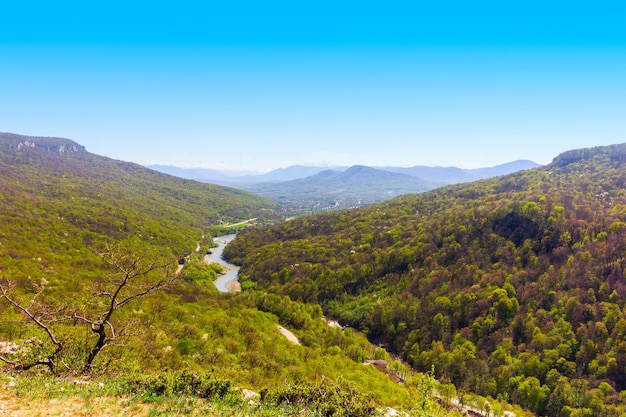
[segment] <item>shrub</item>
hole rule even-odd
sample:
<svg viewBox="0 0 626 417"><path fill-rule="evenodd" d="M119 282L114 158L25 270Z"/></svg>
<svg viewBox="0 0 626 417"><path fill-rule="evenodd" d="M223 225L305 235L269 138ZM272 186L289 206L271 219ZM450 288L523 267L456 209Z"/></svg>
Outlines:
<svg viewBox="0 0 626 417"><path fill-rule="evenodd" d="M160 373L156 375L148 377L142 380L133 381L131 384L131 391L138 394L144 394L151 397L158 396L181 395L187 395L205 399L222 399L229 395L235 394L230 381L219 379L210 374L205 372L199 373L194 373L187 370L175 373Z"/></svg>
<svg viewBox="0 0 626 417"><path fill-rule="evenodd" d="M295 405L312 409L318 412L321 416L334 417L358 417L371 416L376 413L375 403L370 396L359 391L351 385L340 385L325 381L320 384L302 383L297 383L276 391L264 391L261 393L263 401L277 404L278 405Z"/></svg>

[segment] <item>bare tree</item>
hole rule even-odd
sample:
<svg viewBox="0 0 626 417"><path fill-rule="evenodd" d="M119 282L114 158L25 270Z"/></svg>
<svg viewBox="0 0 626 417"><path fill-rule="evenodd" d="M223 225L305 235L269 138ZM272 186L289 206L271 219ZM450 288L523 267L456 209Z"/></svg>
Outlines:
<svg viewBox="0 0 626 417"><path fill-rule="evenodd" d="M177 276L172 269L173 263L157 260L152 260L146 263L139 255L126 253L114 245L100 255L109 266L113 268L113 274L101 284L99 289L93 292L93 300L96 305L93 313L75 314L75 318L88 324L97 337L84 363L82 372L89 372L97 355L105 348L112 345L120 345L122 340L132 335L131 329L137 324L131 320L117 322L113 320L115 312L132 302L171 285Z"/></svg>
<svg viewBox="0 0 626 417"><path fill-rule="evenodd" d="M93 369L94 361L103 349L109 346L122 346L124 339L134 335L138 323L126 317L119 317L118 311L133 302L171 285L176 278L174 267L175 263L158 258L147 261L135 252L128 253L118 245L108 246L106 251L99 253L111 273L91 283L92 291L87 303L79 307L77 304L55 309L50 304L39 301L46 284L37 285L35 293L29 301L25 302L13 295L14 283L7 279L0 279L0 300L4 300L25 315L28 321L43 331L47 336L50 346L25 360L19 361L0 353L0 361L7 363L16 370L27 370L36 366L47 366L53 374L58 372L57 359L64 350L64 344L51 326L55 323L72 321L76 325L84 323L89 326L96 338L88 338L85 343L92 346L83 362L80 372L87 373Z"/></svg>
<svg viewBox="0 0 626 417"><path fill-rule="evenodd" d="M55 334L52 329L51 324L63 321L70 320L71 316L65 315L61 309L54 310L48 305L40 301L40 297L45 287L46 282L44 280L39 284L34 286L36 291L28 303L21 302L17 297L13 296L12 290L15 286L14 282L4 278L0 278L0 300L3 299L23 313L34 325L43 330L53 347L51 351L44 348L39 352L34 352L26 359L22 361L11 360L6 355L0 355L0 361L7 363L17 370L27 370L37 366L47 366L52 373L57 373L56 358L63 349L63 343Z"/></svg>

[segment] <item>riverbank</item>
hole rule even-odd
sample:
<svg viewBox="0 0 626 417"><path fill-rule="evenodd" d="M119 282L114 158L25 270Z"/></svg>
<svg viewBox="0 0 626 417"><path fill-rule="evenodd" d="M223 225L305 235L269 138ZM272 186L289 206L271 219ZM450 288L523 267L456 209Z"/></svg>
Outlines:
<svg viewBox="0 0 626 417"><path fill-rule="evenodd" d="M236 279L231 281L230 281L227 283L226 284L227 291L230 293L240 292L241 290L241 286L238 280Z"/></svg>
<svg viewBox="0 0 626 417"><path fill-rule="evenodd" d="M239 267L224 260L222 255L225 246L237 236L234 233L213 238L214 242L219 246L212 248L211 253L207 253L204 258L204 262L209 263L215 262L219 264L226 272L214 281L216 288L221 292L235 292L242 291L238 279Z"/></svg>

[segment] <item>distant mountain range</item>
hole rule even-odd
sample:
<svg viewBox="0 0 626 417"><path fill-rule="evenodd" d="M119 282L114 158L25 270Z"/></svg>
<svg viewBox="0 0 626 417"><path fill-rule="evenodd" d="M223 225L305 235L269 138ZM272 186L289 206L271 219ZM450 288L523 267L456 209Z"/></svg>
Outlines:
<svg viewBox="0 0 626 417"><path fill-rule="evenodd" d="M385 171L369 167L356 165L343 171L325 170L309 177L276 183L265 183L243 184L238 186L244 189L271 199L287 207L297 209L336 209L362 206L379 201L383 201L407 193L423 192L443 184L424 181L422 179L404 174Z"/></svg>
<svg viewBox="0 0 626 417"><path fill-rule="evenodd" d="M517 160L515 161L491 167L472 169L463 169L455 167L440 167L416 166L409 168L383 167L377 167L387 171L401 173L420 178L427 181L449 184L464 183L482 179L491 178L538 167L540 165L530 160Z"/></svg>
<svg viewBox="0 0 626 417"><path fill-rule="evenodd" d="M148 165L147 167L154 170L183 178L222 185L232 186L235 184L246 184L270 182L281 182L304 178L317 174L323 171L331 169L341 171L347 169L347 167L320 167L296 165L285 168L280 168L263 174L259 173L257 174L251 173L242 175L238 173L202 168L184 168L168 165Z"/></svg>
<svg viewBox="0 0 626 417"><path fill-rule="evenodd" d="M297 165L276 169L267 173L241 175L213 169L203 168L184 168L168 165L148 165L147 167L154 170L183 178L224 185L261 183L270 182L284 182L309 177L328 170L339 171L344 171L351 168L347 166L325 167ZM437 183L450 184L467 182L504 175L523 170L530 169L540 166L536 163L528 160L519 160L491 167L472 169L464 169L456 167L424 166L405 167L375 166L377 170L404 174L410 176L417 177L425 181Z"/></svg>
<svg viewBox="0 0 626 417"><path fill-rule="evenodd" d="M415 166L410 168L394 167L374 167L360 166L327 168L297 165L278 169L265 174L236 176L220 171L208 169L190 169L171 166L155 165L147 166L152 169L183 178L229 186L252 192L276 201L289 208L297 210L315 211L327 209L342 209L361 206L390 199L403 194L423 192L443 185L468 182L499 176L540 166L532 161L520 160L488 168L464 169L453 167L439 167Z"/></svg>

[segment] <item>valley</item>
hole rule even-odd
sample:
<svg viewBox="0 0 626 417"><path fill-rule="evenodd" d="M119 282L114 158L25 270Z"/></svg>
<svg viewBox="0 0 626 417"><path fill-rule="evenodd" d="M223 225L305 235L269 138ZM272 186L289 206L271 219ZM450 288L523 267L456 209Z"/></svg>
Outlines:
<svg viewBox="0 0 626 417"><path fill-rule="evenodd" d="M559 155L549 165L502 176L404 195L358 208L291 217L293 210L248 192L169 176L139 166L93 155L69 140L0 134L0 161L3 220L0 232L0 342L0 383L12 394L1 403L6 409L30 390L42 404L50 398L43 387L78 378L118 406L121 398L150 413L149 397L167 409L179 394L198 407L245 407L246 415L380 415L389 407L409 415L448 415L472 409L486 416L527 416L621 415L626 410L624 376L626 372L624 253L626 246L626 145L575 150ZM247 404L243 390L261 393L262 402ZM358 168L347 173L377 174L368 168ZM228 286L238 275L240 292ZM340 326L328 326L326 317L339 322ZM364 363L385 364L379 369Z"/></svg>
<svg viewBox="0 0 626 417"><path fill-rule="evenodd" d="M103 404L138 415L180 415L181 410L203 410L202 415L318 415L373 415L389 407L413 413L426 410L434 416L446 413L429 391L419 391L424 386L433 384L430 376L410 372L409 384L398 385L384 372L363 366L363 361L374 356L387 358L387 354L371 345L363 336L327 326L318 307L295 302L286 297L246 288L239 294L220 293L214 284L223 268L203 262L205 254L212 249L211 231L233 231L246 226L250 218L258 226L281 222L285 212L272 201L242 191L168 176L136 165L92 154L68 139L0 134L0 192L2 204L0 235L0 378L2 410L17 415L30 413L29 404L42 409L52 400L74 411L70 415L98 415ZM243 389L264 394L263 402L248 403ZM279 326L290 330L301 344L294 344L279 333ZM390 371L402 365L389 357ZM186 261L177 275L181 258Z"/></svg>
<svg viewBox="0 0 626 417"><path fill-rule="evenodd" d="M175 167L155 165L149 167L158 171L204 182L225 185L259 194L278 203L285 209L299 215L326 211L350 209L388 200L409 193L420 193L445 185L468 182L507 174L528 169L535 168L539 165L531 161L515 161L494 167L475 169L462 169L454 167L437 167L415 166L410 168L392 167L373 167L361 166L325 168L318 167L296 166L281 168L262 175L231 176L226 173L204 169L186 169Z"/></svg>
<svg viewBox="0 0 626 417"><path fill-rule="evenodd" d="M301 1L0 1L0 417L626 417L626 2L305 0Z"/></svg>

